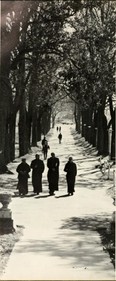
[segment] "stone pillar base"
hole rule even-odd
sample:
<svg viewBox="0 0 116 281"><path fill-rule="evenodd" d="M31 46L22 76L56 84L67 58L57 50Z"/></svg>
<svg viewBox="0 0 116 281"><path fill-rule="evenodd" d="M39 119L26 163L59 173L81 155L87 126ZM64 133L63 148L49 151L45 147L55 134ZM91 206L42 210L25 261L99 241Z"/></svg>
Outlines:
<svg viewBox="0 0 116 281"><path fill-rule="evenodd" d="M0 234L6 234L14 232L13 221L11 218L0 218Z"/></svg>

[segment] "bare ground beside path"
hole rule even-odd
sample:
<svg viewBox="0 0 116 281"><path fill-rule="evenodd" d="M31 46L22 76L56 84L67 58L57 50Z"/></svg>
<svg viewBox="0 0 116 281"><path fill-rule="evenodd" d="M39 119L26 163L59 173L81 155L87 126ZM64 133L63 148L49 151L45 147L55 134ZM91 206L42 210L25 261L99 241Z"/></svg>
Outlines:
<svg viewBox="0 0 116 281"><path fill-rule="evenodd" d="M61 146L58 142L56 129L52 129L48 135L50 150L49 155L53 150L60 159L60 171L59 190L54 197L50 197L48 193L47 174L47 167L43 176L43 192L38 196L33 196L31 181L31 177L29 180L29 194L24 198L14 197L10 205L15 225L24 226L23 235L19 236L19 240L16 244L4 269L4 274L1 275L1 279L6 280L70 280L114 280L114 270L108 253L102 243L99 233L100 229L109 229L109 222L114 210L113 201L110 195L107 191L112 188L113 182L104 180L99 170L94 168L98 162L98 158L94 150L84 144L82 139L75 133L73 126L67 125L62 125L63 140ZM78 167L78 174L76 183L74 196L67 196L67 191L65 177L63 170L69 155L72 155ZM19 162L18 158L13 163L9 164L10 170L14 172L14 175L0 176L4 187L8 186L10 190L16 190L16 177L15 169ZM33 149L33 152L27 156L28 164L32 160L37 149ZM0 263L0 268L2 267L2 263ZM10 234L9 238L12 240Z"/></svg>

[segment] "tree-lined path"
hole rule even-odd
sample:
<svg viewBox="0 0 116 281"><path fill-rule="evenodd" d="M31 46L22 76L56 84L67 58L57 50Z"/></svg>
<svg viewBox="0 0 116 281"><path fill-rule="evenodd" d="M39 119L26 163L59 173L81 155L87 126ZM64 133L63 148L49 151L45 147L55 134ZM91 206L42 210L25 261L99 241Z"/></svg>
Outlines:
<svg viewBox="0 0 116 281"><path fill-rule="evenodd" d="M16 141L18 146L19 156L23 156L30 150L31 146L36 146L42 135L48 133L51 125L54 126L56 116L61 110L62 103L72 102L75 126L77 131L90 143L97 148L99 155L110 156L111 161L115 161L115 114L116 110L115 87L115 23L116 19L115 10L115 1L70 0L64 1L29 1L25 0L23 1L1 1L1 55L0 64L1 68L0 75L0 167L0 175L6 171L6 165L15 159L16 155ZM18 125L16 129L17 118L18 120ZM19 137L16 139L17 131Z"/></svg>
<svg viewBox="0 0 116 281"><path fill-rule="evenodd" d="M56 128L50 130L47 137L50 145L49 157L51 152L55 152L56 156L60 158L60 170L59 191L55 192L55 196L49 196L47 180L47 167L43 176L43 193L35 197L32 192L31 177L29 180L29 194L24 198L14 197L10 206L12 210L13 219L15 224L20 226L24 226L22 238L15 245L10 257L4 273L1 278L3 280L86 280L114 280L114 270L109 257L108 253L104 251L101 241L100 236L96 230L101 224L107 226L107 218L110 218L114 209L111 197L107 194L108 182L100 180L100 172L94 167L98 161L98 157L87 153L80 138L75 132L73 125L65 125L61 124L63 139L61 144L58 143L58 140ZM77 178L75 188L75 192L73 196L67 196L67 190L64 170L64 166L67 161L69 156L73 156L75 162L78 168ZM18 158L14 163L10 164L10 169L14 172L19 162ZM28 164L34 157L34 153L26 155Z"/></svg>
<svg viewBox="0 0 116 281"><path fill-rule="evenodd" d="M112 216L113 208L113 199L115 201L114 188L115 166L115 116L116 108L115 85L115 24L116 20L115 1L91 0L64 0L40 1L29 0L9 1L1 1L1 39L0 80L0 190L1 200L10 196L4 192L16 191L17 181L16 169L22 157L25 156L28 163L35 159L35 153L41 153L41 142L43 135L47 136L50 147L49 155L53 151L60 160L60 169L59 190L53 197L49 196L47 178L47 166L43 176L43 193L38 196L34 196L30 176L29 181L29 194L21 199L17 194L13 198L11 205L13 216L14 224L24 227L22 236L14 248L2 279L20 280L29 279L51 279L69 279L73 280L82 279L114 279L113 267L114 261L114 223L109 222ZM67 189L64 168L69 156L73 156L78 168L78 173L74 196L67 196ZM1 241L4 236L3 224L8 222L10 212L1 209L0 214L1 231L0 235ZM4 251L2 242L0 248L0 257L9 253L9 248L6 242ZM57 125L62 127L61 132L63 136L62 143L59 144L56 128ZM104 165L98 159L107 160L107 166L110 174L103 175L106 165ZM9 242L19 233L15 226L16 232L7 236ZM0 261L0 271L2 266Z"/></svg>

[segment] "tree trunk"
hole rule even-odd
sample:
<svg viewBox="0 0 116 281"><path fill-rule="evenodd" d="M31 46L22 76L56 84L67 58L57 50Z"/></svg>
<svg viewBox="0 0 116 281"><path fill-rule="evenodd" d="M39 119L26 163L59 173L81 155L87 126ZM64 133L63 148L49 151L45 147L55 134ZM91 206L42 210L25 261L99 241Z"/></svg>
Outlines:
<svg viewBox="0 0 116 281"><path fill-rule="evenodd" d="M40 116L37 120L37 141L40 141L41 139L41 130L42 132L41 127L41 118Z"/></svg>
<svg viewBox="0 0 116 281"><path fill-rule="evenodd" d="M104 155L108 155L108 137L107 124L107 120L104 114L104 109L102 108L101 107L98 111L97 120L98 136L98 141L97 145L98 153Z"/></svg>
<svg viewBox="0 0 116 281"><path fill-rule="evenodd" d="M85 118L85 113L83 109L82 111L82 137L85 137L85 125L86 127Z"/></svg>
<svg viewBox="0 0 116 281"><path fill-rule="evenodd" d="M26 104L25 87L25 61L24 54L21 61L19 64L20 79L19 83L20 95L21 99L20 100L19 119L19 155L22 156L28 153L29 145L28 134L27 125L27 121Z"/></svg>
<svg viewBox="0 0 116 281"><path fill-rule="evenodd" d="M90 143L91 143L92 125L92 109L85 109L87 110L83 110L82 113L82 136L86 138L84 139Z"/></svg>
<svg viewBox="0 0 116 281"><path fill-rule="evenodd" d="M92 112L93 114L92 110L92 106L91 109L87 109L86 112L86 125L87 123L86 130L86 140L90 143L91 143L92 131Z"/></svg>
<svg viewBox="0 0 116 281"><path fill-rule="evenodd" d="M49 108L47 116L47 134L49 132L51 124L51 110Z"/></svg>
<svg viewBox="0 0 116 281"><path fill-rule="evenodd" d="M23 105L21 109L20 107L19 116L19 156L22 156L26 154L27 152L28 154L28 149L29 149L28 145L27 130L26 114L26 110Z"/></svg>
<svg viewBox="0 0 116 281"><path fill-rule="evenodd" d="M95 147L97 147L97 130L98 132L97 123L97 115L95 110L93 113L92 131L91 136L91 144Z"/></svg>
<svg viewBox="0 0 116 281"><path fill-rule="evenodd" d="M44 113L42 115L42 123L41 124L42 128L42 132L45 136L47 134L50 129L51 121L51 109L47 108L48 109L45 109Z"/></svg>
<svg viewBox="0 0 116 281"><path fill-rule="evenodd" d="M37 146L37 115L36 110L34 113L33 111L32 118L32 146Z"/></svg>
<svg viewBox="0 0 116 281"><path fill-rule="evenodd" d="M115 156L116 158L115 151L115 121L116 113L116 109L114 110L113 111L113 106L112 97L109 97L109 103L110 111L111 119L108 125L108 130L112 124L112 129L111 144L111 160L115 161Z"/></svg>
<svg viewBox="0 0 116 281"><path fill-rule="evenodd" d="M52 114L52 128L56 127L55 126L55 115Z"/></svg>
<svg viewBox="0 0 116 281"><path fill-rule="evenodd" d="M11 143L10 152L10 159L12 162L15 158L15 136L16 122L16 114L14 114L16 113L12 114L10 118L10 122L8 123L10 123L9 128L10 126L10 145Z"/></svg>
<svg viewBox="0 0 116 281"><path fill-rule="evenodd" d="M31 117L29 113L28 120L28 126L27 124L28 128L28 142L29 150L31 147L31 143L32 143L31 139L32 135L32 115Z"/></svg>
<svg viewBox="0 0 116 281"><path fill-rule="evenodd" d="M0 92L0 164L1 166L10 162L10 150L11 146L10 131L9 122L10 116L12 113L13 108L12 97L12 92L9 79L10 65L10 55L6 55L6 58L4 55L4 59L1 59L1 67Z"/></svg>
<svg viewBox="0 0 116 281"><path fill-rule="evenodd" d="M28 142L27 126L26 122L27 124L26 119L26 109L25 111L21 110L20 109L19 116L19 156L22 156L28 153L29 149Z"/></svg>
<svg viewBox="0 0 116 281"><path fill-rule="evenodd" d="M75 109L74 113L76 128L76 132L77 130L80 135L81 131L81 113L80 106L76 104L75 105Z"/></svg>

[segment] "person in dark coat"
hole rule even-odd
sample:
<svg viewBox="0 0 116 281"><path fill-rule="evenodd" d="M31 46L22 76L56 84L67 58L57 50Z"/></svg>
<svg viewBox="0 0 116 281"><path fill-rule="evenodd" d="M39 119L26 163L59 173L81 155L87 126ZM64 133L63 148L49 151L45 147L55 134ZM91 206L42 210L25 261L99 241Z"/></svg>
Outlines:
<svg viewBox="0 0 116 281"><path fill-rule="evenodd" d="M43 138L41 143L42 145L43 146L44 146L46 141L47 141L45 135L44 138Z"/></svg>
<svg viewBox="0 0 116 281"><path fill-rule="evenodd" d="M71 157L69 157L69 160L66 164L64 170L67 174L66 175L67 184L68 190L68 195L71 195L69 194L73 195L75 182L75 178L77 174L77 167L75 163L73 162L73 158Z"/></svg>
<svg viewBox="0 0 116 281"><path fill-rule="evenodd" d="M33 188L34 188L33 192L39 194L41 191L42 193L42 174L44 171L44 167L45 169L43 161L39 159L39 155L37 153L35 156L35 161L34 159L31 163L32 175L32 180Z"/></svg>
<svg viewBox="0 0 116 281"><path fill-rule="evenodd" d="M50 195L54 195L54 191L57 190L58 192L58 188L59 174L59 160L56 156L55 158L55 153L51 153L51 157L48 159L47 164L48 169L48 173L47 177L48 175L49 191Z"/></svg>
<svg viewBox="0 0 116 281"><path fill-rule="evenodd" d="M48 149L50 149L49 144L48 146L48 141L46 140L43 146L42 151L44 156L44 160L46 160L47 159Z"/></svg>
<svg viewBox="0 0 116 281"><path fill-rule="evenodd" d="M61 143L62 138L62 134L61 133L58 135L59 143Z"/></svg>
<svg viewBox="0 0 116 281"><path fill-rule="evenodd" d="M24 157L22 160L22 163L18 165L17 169L16 170L18 173L18 184L17 188L19 189L19 195L24 195L28 193L28 181L30 169L30 166L26 163L26 159Z"/></svg>

